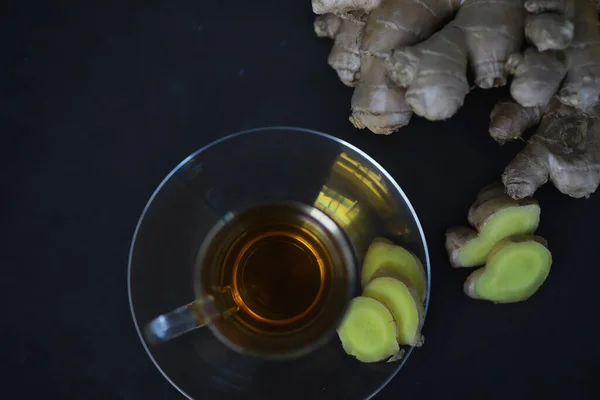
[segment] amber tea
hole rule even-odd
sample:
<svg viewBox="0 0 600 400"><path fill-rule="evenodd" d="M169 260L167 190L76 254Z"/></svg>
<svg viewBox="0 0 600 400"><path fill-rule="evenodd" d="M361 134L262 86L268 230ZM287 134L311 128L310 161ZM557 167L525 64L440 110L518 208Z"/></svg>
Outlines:
<svg viewBox="0 0 600 400"><path fill-rule="evenodd" d="M214 324L218 334L226 343L239 350L267 355L293 353L314 345L323 340L334 330L352 293L355 271L354 255L343 231L324 213L314 208L298 204L278 203L258 206L229 215L214 228L199 254L197 288L199 294L210 294L221 300L230 311L222 321Z"/></svg>

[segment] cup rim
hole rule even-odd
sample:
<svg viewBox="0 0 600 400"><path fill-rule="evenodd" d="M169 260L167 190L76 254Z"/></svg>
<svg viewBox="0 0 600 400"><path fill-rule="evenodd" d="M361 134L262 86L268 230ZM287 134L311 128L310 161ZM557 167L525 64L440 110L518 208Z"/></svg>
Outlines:
<svg viewBox="0 0 600 400"><path fill-rule="evenodd" d="M142 330L138 324L133 303L131 283L132 260L137 237L143 220L156 197L168 181L185 165L196 156L219 144L243 135L275 130L285 130L314 135L333 141L358 153L376 167L381 174L386 177L400 196L409 210L417 225L419 236L423 245L425 255L426 283L427 289L423 309L423 321L425 321L429 306L431 287L431 269L428 245L422 225L412 204L400 186L387 170L374 159L356 146L340 138L312 129L289 126L266 126L239 131L212 141L195 151L178 163L163 179L150 196L139 217L131 241L128 258L127 277L128 302L134 326L145 351L154 365L167 381L188 400L195 400L176 384L161 367L153 356L143 336ZM372 399L395 377L411 355L414 348L409 347L395 369L385 381L364 400Z"/></svg>

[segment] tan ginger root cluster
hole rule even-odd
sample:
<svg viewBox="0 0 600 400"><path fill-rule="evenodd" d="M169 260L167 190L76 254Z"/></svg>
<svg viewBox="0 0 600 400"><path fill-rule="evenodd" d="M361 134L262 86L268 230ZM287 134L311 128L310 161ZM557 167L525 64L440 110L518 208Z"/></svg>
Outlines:
<svg viewBox="0 0 600 400"><path fill-rule="evenodd" d="M501 101L491 112L490 135L501 144L508 140L521 138L527 129L539 125L525 147L506 167L502 177L507 193L516 200L533 195L540 186L550 180L559 191L575 198L589 197L600 185L600 122L598 118L600 90L600 29L596 12L597 4L592 0L525 0L525 7L531 12L526 21L527 38L535 47L527 48L524 54L512 54L507 63L507 70L514 75L510 92L515 101Z"/></svg>
<svg viewBox="0 0 600 400"><path fill-rule="evenodd" d="M351 121L356 126L387 135L407 124L414 113L431 120L447 119L457 112L470 88L466 71L471 68L476 86L487 88L505 85L510 79L510 91L513 101L500 101L491 113L490 135L500 143L521 137L526 129L541 124L525 148L506 168L502 178L508 194L516 200L533 195L538 187L550 179L560 191L573 197L587 197L596 190L600 181L600 161L598 111L597 105L600 101L600 30L597 12L598 2L594 0L313 0L313 11L319 15L315 23L316 34L336 39L328 61L346 85L355 87L351 102Z"/></svg>
<svg viewBox="0 0 600 400"><path fill-rule="evenodd" d="M576 198L588 197L595 192L600 183L600 119L597 113L587 113L562 103L555 97L548 106L525 108L512 101L501 102L493 110L491 116L490 135L500 143L521 137L527 128L538 125L536 132L532 135L525 147L505 168L502 178L507 193L514 199L522 199L533 195L538 188L550 180L560 192Z"/></svg>
<svg viewBox="0 0 600 400"><path fill-rule="evenodd" d="M471 298L488 300L498 303L504 303L524 301L533 295L545 281L550 271L552 259L545 240L533 234L538 227L540 216L540 207L535 199L529 198L518 202L505 194L501 183L488 185L479 193L468 214L468 221L478 231L465 227L453 227L446 232L446 246L452 267L472 267L485 265L472 273L467 279L464 286L465 293Z"/></svg>
<svg viewBox="0 0 600 400"><path fill-rule="evenodd" d="M375 238L366 253L361 273L362 294L352 300L344 318L337 330L338 335L346 353L355 357L362 362L396 361L402 358L403 352L399 345L420 346L424 343L421 332L424 316L424 303L426 298L427 282L425 271L419 259L411 252L383 238Z"/></svg>
<svg viewBox="0 0 600 400"><path fill-rule="evenodd" d="M432 120L448 119L460 108L469 89L466 75L469 64L474 73L478 87L487 88L506 84L506 74L504 65L510 54L520 50L523 40L525 11L521 0L313 0L313 11L320 15L314 24L318 36L327 36L335 39L334 47L329 57L329 62L345 84L355 87L351 102L351 123L360 128L367 128L376 133L388 134L408 124L413 112Z"/></svg>
<svg viewBox="0 0 600 400"><path fill-rule="evenodd" d="M409 123L412 112L431 120L449 119L461 107L470 88L467 78L467 68L472 69L476 86L483 88L502 86L507 83L507 75L512 75L511 92L514 99L524 107L546 106L555 94L560 101L587 112L600 100L600 34L595 0L313 0L313 11L320 15L314 24L317 35L335 38L335 43L328 60L346 85L356 87L351 102L351 120L354 125L378 133L388 134Z"/></svg>
<svg viewBox="0 0 600 400"><path fill-rule="evenodd" d="M561 102L589 113L599 101L600 95L600 30L595 0L525 0L524 5L529 13L526 19L525 30L526 36L531 45L522 54L516 53L510 56L506 66L507 71L514 76L510 88L512 97L524 107L546 106L555 94Z"/></svg>

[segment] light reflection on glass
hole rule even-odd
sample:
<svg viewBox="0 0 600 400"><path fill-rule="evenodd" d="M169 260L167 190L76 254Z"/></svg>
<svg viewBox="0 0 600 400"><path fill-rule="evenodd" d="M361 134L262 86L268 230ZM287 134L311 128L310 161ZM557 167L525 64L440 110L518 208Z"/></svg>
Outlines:
<svg viewBox="0 0 600 400"><path fill-rule="evenodd" d="M326 213L346 232L354 246L360 260L375 235L402 236L410 233L404 222L398 219L398 206L390 196L383 177L352 158L346 153L341 153L336 159L332 166L330 174L314 202L314 207ZM385 226L385 232L373 232L375 225Z"/></svg>
<svg viewBox="0 0 600 400"><path fill-rule="evenodd" d="M348 226L356 219L360 212L360 209L357 201L345 197L326 185L323 185L322 189L314 203L315 208L325 211L331 217L342 226Z"/></svg>

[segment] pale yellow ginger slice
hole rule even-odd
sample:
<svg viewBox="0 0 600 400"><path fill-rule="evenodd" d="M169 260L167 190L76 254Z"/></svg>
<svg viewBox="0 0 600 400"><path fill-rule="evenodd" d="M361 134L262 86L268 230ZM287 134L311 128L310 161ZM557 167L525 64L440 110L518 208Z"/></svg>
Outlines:
<svg viewBox="0 0 600 400"><path fill-rule="evenodd" d="M478 231L464 227L457 227L449 229L446 234L446 248L449 254L450 262L453 267L472 267L484 264L493 246L499 241L512 235L532 233L536 230L539 224L541 210L536 200L530 198L518 201L511 198L507 194L495 192L496 195L481 201L485 196L482 192L469 211L468 220Z"/></svg>
<svg viewBox="0 0 600 400"><path fill-rule="evenodd" d="M426 275L422 263L416 255L400 246L394 244L390 241L384 238L376 238L371 244L366 253L363 264L361 274L361 284L363 288L371 281L375 273L383 268L394 272L398 277L402 277L409 285L415 288L419 298L424 301L426 294Z"/></svg>
<svg viewBox="0 0 600 400"><path fill-rule="evenodd" d="M389 277L381 277L371 281L365 288L363 292L363 296L374 298L384 304L391 312L395 320L397 327L397 342L404 345L421 346L423 342L421 330L424 312L422 304L415 291L400 280Z"/></svg>
<svg viewBox="0 0 600 400"><path fill-rule="evenodd" d="M465 293L471 298L488 300L497 303L510 303L524 301L536 293L548 276L551 268L552 260L551 252L547 249L545 240L538 236L528 235L507 238L498 243L491 252L485 266L473 272L467 279L464 286Z"/></svg>
<svg viewBox="0 0 600 400"><path fill-rule="evenodd" d="M382 361L389 359L397 359L400 353L400 349L396 339L397 335L397 329L393 316L384 304L372 298L359 296L351 300L345 316L337 332L346 353L357 358L359 361L368 363Z"/></svg>

